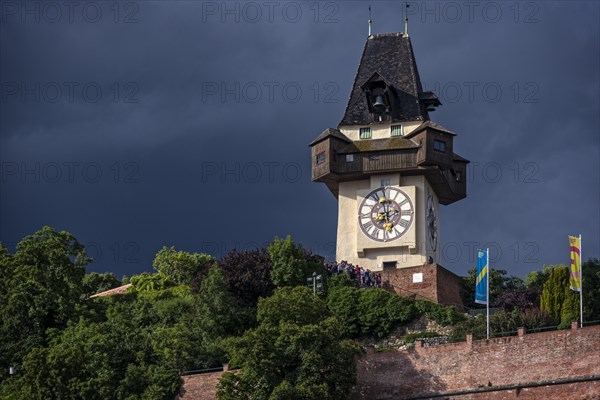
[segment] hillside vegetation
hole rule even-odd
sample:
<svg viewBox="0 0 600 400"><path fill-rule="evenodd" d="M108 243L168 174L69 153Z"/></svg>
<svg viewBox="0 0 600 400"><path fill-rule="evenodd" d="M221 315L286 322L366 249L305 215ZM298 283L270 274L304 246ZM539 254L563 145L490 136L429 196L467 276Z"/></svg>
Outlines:
<svg viewBox="0 0 600 400"><path fill-rule="evenodd" d="M85 273L89 261L84 247L71 234L47 227L21 240L13 254L0 244L0 399L69 399L94 400L173 399L179 389L181 372L218 367L227 362L241 370L237 373L225 373L218 387L219 399L345 399L355 382L355 357L364 351L364 344L373 344L380 349L410 347L417 338L463 339L467 332L480 337L485 334L485 317L472 317L453 307L444 307L430 302L401 297L379 288L360 288L345 274L327 276L322 258L307 251L290 239L275 239L268 247L249 251L232 251L218 260L207 254L196 254L165 247L159 250L153 264L155 272L118 279L114 274ZM493 306L502 310L491 317L493 333L515 331L520 325L532 329L567 324L578 316L578 296L564 287L566 266L551 266L530 274L525 281L507 275L505 271L493 270L491 284ZM591 259L584 266L585 319L600 319L600 262ZM90 299L92 295L131 282L132 286L126 294ZM324 275L323 290L315 296L305 282L313 273ZM474 270L465 279L465 291L474 289ZM9 366L17 373L9 376ZM468 299L467 307L475 306Z"/></svg>

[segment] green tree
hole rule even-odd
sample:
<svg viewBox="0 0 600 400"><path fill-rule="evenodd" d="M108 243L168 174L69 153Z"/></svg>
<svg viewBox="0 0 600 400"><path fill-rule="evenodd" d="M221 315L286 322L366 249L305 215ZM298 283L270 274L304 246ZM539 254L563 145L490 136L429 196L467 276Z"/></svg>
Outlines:
<svg viewBox="0 0 600 400"><path fill-rule="evenodd" d="M88 296L105 291L115 288L120 286L121 284L118 279L114 273L100 273L92 272L84 276L82 282L84 293Z"/></svg>
<svg viewBox="0 0 600 400"><path fill-rule="evenodd" d="M197 321L197 330L201 338L201 345L204 358L203 367L212 367L220 365L227 360L222 344L223 339L241 333L248 324L248 316L239 308L235 299L229 291L223 272L220 267L214 266L203 281L196 299L196 308L195 317Z"/></svg>
<svg viewBox="0 0 600 400"><path fill-rule="evenodd" d="M506 290L522 289L526 286L523 280L515 276L508 276L506 270L496 269L491 269L489 274L490 278L489 284L490 296L490 301L493 302L496 297ZM476 281L476 268L473 268L468 271L468 276L463 278L463 287L465 294L465 306L468 308L476 308L481 307L474 301Z"/></svg>
<svg viewBox="0 0 600 400"><path fill-rule="evenodd" d="M225 373L218 386L218 395L220 400L247 399L345 399L355 381L355 366L353 358L359 350L352 342L340 340L341 331L338 321L330 315L324 302L311 294L307 287L285 287L275 291L272 297L259 300L258 309L258 327L245 332L243 336L226 340L226 347L230 355L230 361L233 365L242 367L238 374Z"/></svg>
<svg viewBox="0 0 600 400"><path fill-rule="evenodd" d="M19 367L23 358L31 349L45 345L47 337L45 332L51 328L64 328L69 320L77 320L80 300L83 293L82 280L85 273L85 265L91 260L86 256L84 247L68 232L58 232L48 226L26 237L17 245L15 254L10 255L4 247L0 247L0 274L3 282L0 286L0 359L1 377L6 375L9 365Z"/></svg>
<svg viewBox="0 0 600 400"><path fill-rule="evenodd" d="M276 237L273 243L270 244L268 249L270 258L273 265L271 273L272 282L278 287L305 285L307 279L314 272L322 275L324 271L322 258L311 254L304 249L300 244L295 244L292 240L291 236L288 235L284 241Z"/></svg>
<svg viewBox="0 0 600 400"><path fill-rule="evenodd" d="M360 291L359 303L357 312L359 317L362 333L376 336L380 338L390 333L393 328L402 322L407 322L413 319L416 314L416 309L413 301L382 289L366 289Z"/></svg>
<svg viewBox="0 0 600 400"><path fill-rule="evenodd" d="M525 283L527 287L532 289L538 293L541 294L544 284L548 278L550 274L552 267L544 265L541 271L532 271L526 276Z"/></svg>
<svg viewBox="0 0 600 400"><path fill-rule="evenodd" d="M132 291L138 292L151 291L159 291L176 286L175 280L174 282L170 276L159 273L152 274L147 272L142 273L131 277L129 280L133 287Z"/></svg>
<svg viewBox="0 0 600 400"><path fill-rule="evenodd" d="M206 273L212 266L216 264L216 260L211 256L207 254L190 253L183 251L176 251L174 247L169 248L165 246L156 254L153 264L154 269L160 273L171 278L177 284L191 285L192 281L197 275Z"/></svg>
<svg viewBox="0 0 600 400"><path fill-rule="evenodd" d="M248 251L240 251L234 250L229 252L219 260L219 264L222 270L231 292L241 306L248 308L255 308L260 297L266 297L270 296L275 288L271 279L272 265L268 251L264 248Z"/></svg>
<svg viewBox="0 0 600 400"><path fill-rule="evenodd" d="M76 324L69 325L65 330L51 340L48 347L33 349L25 358L20 377L16 378L16 382L1 389L11 392L15 399L84 400L96 400L142 398L171 400L179 387L180 381L177 371L164 364L162 359L149 348L148 332L140 327L133 316L134 307L130 304L121 304L113 307L106 322L98 323L83 319Z"/></svg>
<svg viewBox="0 0 600 400"><path fill-rule="evenodd" d="M340 329L343 336L347 338L357 338L361 333L361 327L359 317L358 307L360 295L359 289L353 286L338 286L330 287L328 291L326 301L328 307L338 319L340 323ZM346 277L348 281L350 280Z"/></svg>
<svg viewBox="0 0 600 400"><path fill-rule="evenodd" d="M600 320L600 260L597 258L593 258L585 262L582 267L583 277L583 294L584 316L584 321Z"/></svg>
<svg viewBox="0 0 600 400"><path fill-rule="evenodd" d="M550 266L548 278L544 283L540 301L540 306L541 310L547 313L551 321L561 327L569 326L572 320L577 320L579 313L579 294L569 289L569 268L563 265Z"/></svg>

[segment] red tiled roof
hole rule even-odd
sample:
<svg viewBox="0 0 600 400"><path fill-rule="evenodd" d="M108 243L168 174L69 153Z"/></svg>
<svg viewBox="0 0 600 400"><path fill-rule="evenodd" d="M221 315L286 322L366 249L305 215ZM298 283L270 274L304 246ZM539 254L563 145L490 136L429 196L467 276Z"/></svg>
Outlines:
<svg viewBox="0 0 600 400"><path fill-rule="evenodd" d="M128 289L133 285L131 284L127 284L122 286L98 293L94 295L90 296L90 298L103 297L117 295L121 295L126 293Z"/></svg>

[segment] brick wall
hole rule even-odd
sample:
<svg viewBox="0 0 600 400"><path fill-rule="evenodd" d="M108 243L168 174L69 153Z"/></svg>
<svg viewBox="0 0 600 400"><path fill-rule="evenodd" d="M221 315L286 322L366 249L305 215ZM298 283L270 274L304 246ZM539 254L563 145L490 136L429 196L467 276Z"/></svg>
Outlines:
<svg viewBox="0 0 600 400"><path fill-rule="evenodd" d="M600 400L600 325L585 328L527 334L517 336L424 347L417 345L413 350L376 353L369 352L357 361L358 378L356 387L351 396L351 400L371 400L384 399L391 400L438 397L443 399L480 400L530 399L552 400L559 399L590 400ZM183 376L183 383L178 400L216 400L216 386L222 372ZM578 380L582 382L568 382Z"/></svg>
<svg viewBox="0 0 600 400"><path fill-rule="evenodd" d="M442 304L459 306L458 308L464 304L463 299L463 295L462 278L438 265L437 266L436 270L437 274L438 298L438 303Z"/></svg>
<svg viewBox="0 0 600 400"><path fill-rule="evenodd" d="M385 270L381 272L385 288L405 297L415 296L416 298L428 300L442 304L462 306L463 302L461 296L461 278L437 264L425 264L425 265L396 269ZM414 274L422 274L422 282L414 282Z"/></svg>
<svg viewBox="0 0 600 400"><path fill-rule="evenodd" d="M404 399L437 394L449 398L472 399L505 399L509 398L530 399L600 399L600 381L594 380L578 383L549 384L554 380L571 380L593 376L600 377L600 325L581 329L572 329L485 340L474 341L426 347L420 347L420 341L413 350L370 353L358 360L358 381L351 400ZM548 381L548 385L529 387L544 381ZM474 390L482 393L468 394Z"/></svg>

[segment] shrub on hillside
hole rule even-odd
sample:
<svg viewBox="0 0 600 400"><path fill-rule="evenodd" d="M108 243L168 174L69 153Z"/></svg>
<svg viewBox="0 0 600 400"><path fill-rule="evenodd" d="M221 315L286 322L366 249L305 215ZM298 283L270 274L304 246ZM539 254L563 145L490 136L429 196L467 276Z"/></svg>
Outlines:
<svg viewBox="0 0 600 400"><path fill-rule="evenodd" d="M417 313L413 301L381 289L365 289L360 291L358 310L358 316L360 323L362 333L372 335L380 338L386 336L399 323L411 321Z"/></svg>
<svg viewBox="0 0 600 400"><path fill-rule="evenodd" d="M329 309L336 316L340 323L341 331L344 337L351 338L357 337L361 332L361 327L359 318L358 307L360 292L355 286L335 286L329 288L326 300L327 305Z"/></svg>
<svg viewBox="0 0 600 400"><path fill-rule="evenodd" d="M414 304L419 315L423 315L427 318L434 321L442 326L454 325L466 319L466 315L457 311L454 307L441 305L425 300L417 300Z"/></svg>

